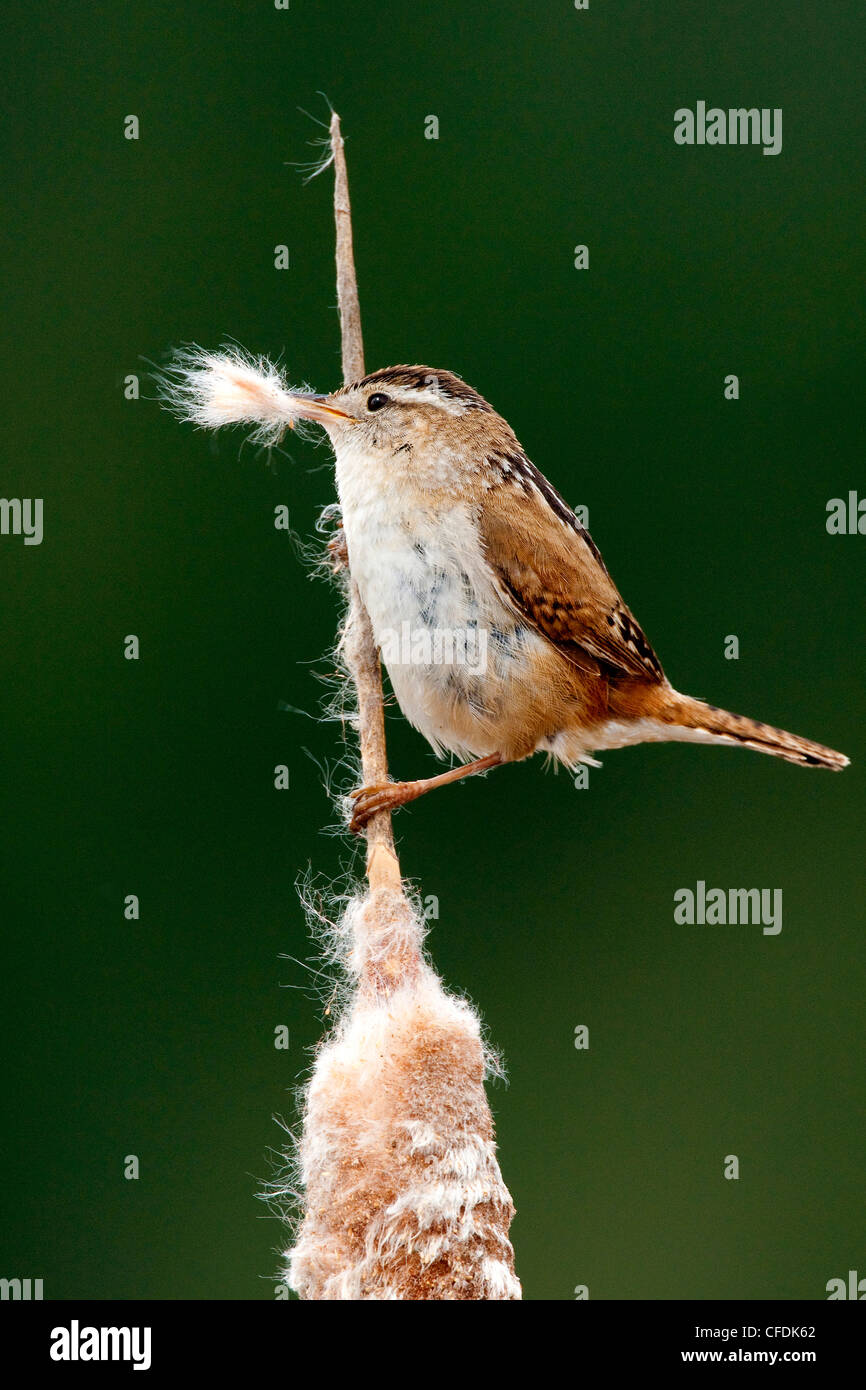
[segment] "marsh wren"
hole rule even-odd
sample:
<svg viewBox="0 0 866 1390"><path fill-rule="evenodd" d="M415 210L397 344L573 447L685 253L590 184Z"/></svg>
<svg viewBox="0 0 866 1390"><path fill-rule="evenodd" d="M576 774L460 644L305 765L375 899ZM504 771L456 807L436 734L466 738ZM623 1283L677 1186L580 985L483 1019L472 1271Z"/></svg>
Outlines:
<svg viewBox="0 0 866 1390"><path fill-rule="evenodd" d="M644 633L620 597L596 546L567 503L530 461L509 425L478 392L452 373L419 366L391 366L327 395L299 399L298 414L323 424L333 445L347 556L401 710L439 755L449 752L465 762L440 776L363 788L355 793L352 828L358 831L377 810L398 807L439 786L542 751L572 769L595 752L645 742L677 740L744 746L805 766L842 769L849 758L829 748L681 694L670 685ZM436 633L484 634L484 661L436 659Z"/></svg>

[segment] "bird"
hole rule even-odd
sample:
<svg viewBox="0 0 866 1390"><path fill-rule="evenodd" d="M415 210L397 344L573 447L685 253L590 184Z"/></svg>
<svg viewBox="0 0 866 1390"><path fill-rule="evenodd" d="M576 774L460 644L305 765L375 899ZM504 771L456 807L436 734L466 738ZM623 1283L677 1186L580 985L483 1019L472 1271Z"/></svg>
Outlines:
<svg viewBox="0 0 866 1390"><path fill-rule="evenodd" d="M395 809L449 783L542 753L572 770L602 751L650 742L681 741L747 747L802 766L840 770L850 763L844 753L683 694L673 688L644 632L622 598L588 529L525 452L509 424L482 395L453 372L417 365L383 367L326 395L307 391L285 396L270 379L255 387L264 402L249 414L312 420L325 427L333 451L342 525L339 546L363 602L397 701L404 715L439 756L450 755L460 762L436 776L364 786L352 794L351 830L360 831L379 811ZM238 363L220 363L211 397L228 379L227 410L233 412ZM212 399L186 416L211 425L221 419Z"/></svg>

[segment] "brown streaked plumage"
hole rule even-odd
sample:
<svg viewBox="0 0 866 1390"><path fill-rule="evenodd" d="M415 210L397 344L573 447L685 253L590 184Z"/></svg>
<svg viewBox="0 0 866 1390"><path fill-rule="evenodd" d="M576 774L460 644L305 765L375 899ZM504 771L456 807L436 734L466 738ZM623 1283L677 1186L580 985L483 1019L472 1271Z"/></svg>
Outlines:
<svg viewBox="0 0 866 1390"><path fill-rule="evenodd" d="M326 397L311 398L308 414L325 425L335 450L346 552L402 710L435 747L472 760L437 777L356 792L353 828L358 829L382 806L395 807L468 774L544 750L571 767L598 750L647 741L683 740L738 744L806 766L842 769L849 759L834 750L680 694L672 688L640 626L623 601L593 541L570 507L527 457L508 424L481 395L451 372L404 365L382 369ZM397 629L428 640L440 625L489 637L484 665L441 668L421 641L421 657L388 644Z"/></svg>

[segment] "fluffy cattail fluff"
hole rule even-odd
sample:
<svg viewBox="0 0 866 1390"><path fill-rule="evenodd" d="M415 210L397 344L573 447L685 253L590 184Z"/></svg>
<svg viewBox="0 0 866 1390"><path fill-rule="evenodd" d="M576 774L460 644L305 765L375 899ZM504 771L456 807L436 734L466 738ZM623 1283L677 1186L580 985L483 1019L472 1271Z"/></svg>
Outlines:
<svg viewBox="0 0 866 1390"><path fill-rule="evenodd" d="M368 848L369 890L350 899L337 923L306 894L311 923L326 934L326 955L342 971L344 1007L330 1035L320 1045L303 1099L300 1138L287 1158L287 1180L272 1183L264 1195L293 1220L300 1205L292 1247L285 1252L284 1281L305 1300L513 1300L522 1297L508 1234L514 1208L497 1163L493 1123L484 1088L485 1077L502 1074L497 1058L485 1045L478 1016L467 1002L447 993L424 953L424 922L404 890L389 838ZM367 651L367 622L353 594L337 655L359 697L358 724L363 748L365 692L375 651Z"/></svg>
<svg viewBox="0 0 866 1390"><path fill-rule="evenodd" d="M194 345L177 351L168 367L156 376L162 401L178 418L209 429L238 424L254 426L250 442L271 446L278 444L287 428L294 428L300 418L298 394L308 388L289 388L278 368L265 357L256 357L232 344L215 353Z"/></svg>
<svg viewBox="0 0 866 1390"><path fill-rule="evenodd" d="M422 954L423 925L402 891L385 888L350 903L340 923L353 991L347 1011L319 1052L306 1093L297 1167L304 1192L304 1213L293 1248L287 1251L286 1282L305 1300L507 1300L521 1298L508 1232L514 1209L496 1159L492 1121L483 1086L484 1074L498 1065L484 1045L478 1018L468 1003L449 995Z"/></svg>

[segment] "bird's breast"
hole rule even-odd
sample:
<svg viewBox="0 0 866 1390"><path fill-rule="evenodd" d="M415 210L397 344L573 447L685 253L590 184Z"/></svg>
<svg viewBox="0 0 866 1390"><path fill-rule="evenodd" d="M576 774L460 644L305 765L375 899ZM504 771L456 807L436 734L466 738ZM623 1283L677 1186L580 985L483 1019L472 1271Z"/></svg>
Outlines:
<svg viewBox="0 0 866 1390"><path fill-rule="evenodd" d="M457 500L443 507L413 501L408 506L399 489L374 487L352 478L338 481L351 572L369 614L374 635L403 713L436 747L472 757L498 750L502 740L499 727L508 695L523 674L535 635L504 605L482 551L476 525L467 503Z"/></svg>

